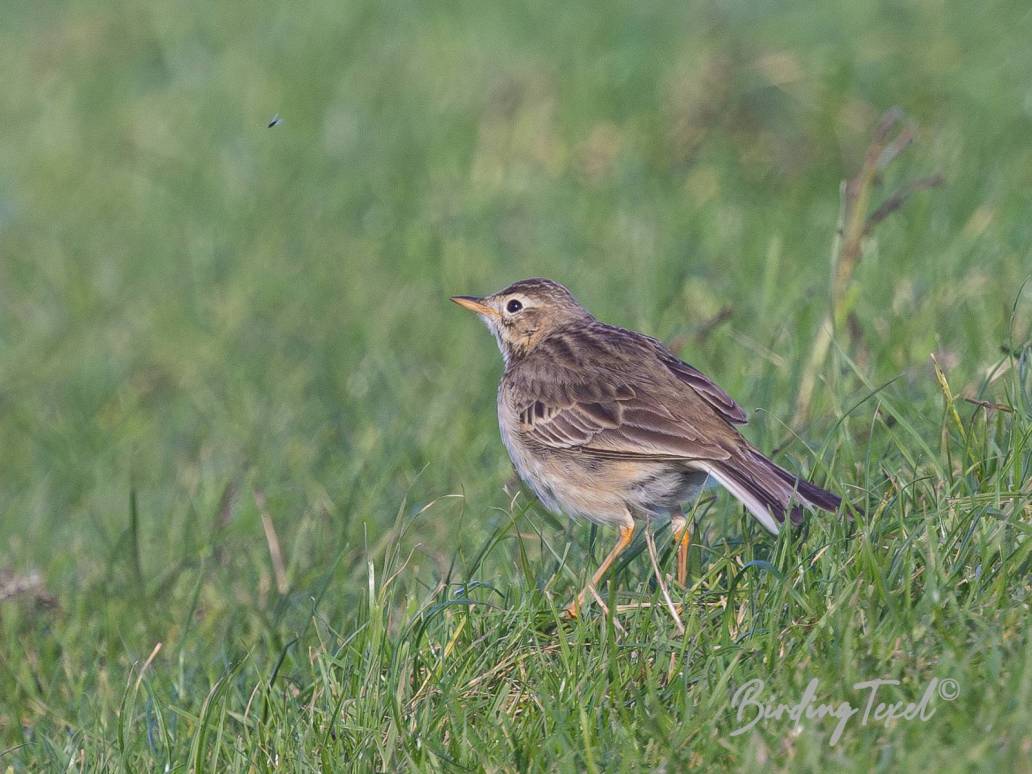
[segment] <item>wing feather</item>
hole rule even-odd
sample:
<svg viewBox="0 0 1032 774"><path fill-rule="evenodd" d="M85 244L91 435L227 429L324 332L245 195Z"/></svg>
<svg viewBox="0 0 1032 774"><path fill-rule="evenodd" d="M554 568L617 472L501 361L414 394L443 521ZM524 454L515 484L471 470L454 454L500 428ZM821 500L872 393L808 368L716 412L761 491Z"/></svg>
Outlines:
<svg viewBox="0 0 1032 774"><path fill-rule="evenodd" d="M573 396L586 393L575 385L545 385L538 383L533 403L519 409L519 431L527 442L557 449L578 449L597 456L648 459L691 459L724 460L731 454L718 444L703 440L697 428L673 413L664 405L624 388L619 394L599 395L597 390L592 390L592 401L579 401ZM524 382L518 394L526 396L528 385Z"/></svg>
<svg viewBox="0 0 1032 774"><path fill-rule="evenodd" d="M664 352L659 357L671 372L686 384L692 388L730 423L735 424L743 424L747 422L747 416L743 409L721 388L697 369L677 358L672 353Z"/></svg>
<svg viewBox="0 0 1032 774"><path fill-rule="evenodd" d="M575 449L602 457L665 460L728 460L741 438L731 425L746 422L745 412L726 393L696 369L678 359L657 340L617 328L599 325L599 329L549 337L526 359L507 372L503 382L507 400L519 419L518 431L526 442L556 449Z"/></svg>

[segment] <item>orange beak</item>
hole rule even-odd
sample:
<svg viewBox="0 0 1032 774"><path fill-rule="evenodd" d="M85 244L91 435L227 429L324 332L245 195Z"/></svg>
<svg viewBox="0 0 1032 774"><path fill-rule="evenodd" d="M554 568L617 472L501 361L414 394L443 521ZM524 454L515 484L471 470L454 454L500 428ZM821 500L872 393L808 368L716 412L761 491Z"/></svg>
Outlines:
<svg viewBox="0 0 1032 774"><path fill-rule="evenodd" d="M499 314L491 307L483 303L481 299L473 296L453 296L450 300L466 309L478 314L493 317L499 317Z"/></svg>

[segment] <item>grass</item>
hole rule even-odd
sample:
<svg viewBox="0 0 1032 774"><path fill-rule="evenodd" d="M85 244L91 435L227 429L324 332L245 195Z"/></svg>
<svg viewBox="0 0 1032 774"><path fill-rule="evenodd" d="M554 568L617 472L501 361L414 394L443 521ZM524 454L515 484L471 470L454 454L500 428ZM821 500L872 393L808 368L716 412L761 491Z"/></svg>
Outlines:
<svg viewBox="0 0 1032 774"><path fill-rule="evenodd" d="M1028 143L1032 20L1023 2L991 2L975 13L955 4L790 4L762 11L754 3L499 5L151 3L6 3L0 37L4 130L0 158L0 771L539 770L741 769L810 770L1032 770L1032 637L1030 633L1031 376L1032 152ZM564 280L599 317L670 340L750 410L749 438L864 509L859 518L815 517L804 530L770 539L725 495L701 505L688 590L678 590L685 635L659 606L558 625L556 614L614 537L547 514L506 484L512 473L495 429L493 392L501 362L487 333L445 300L535 274ZM857 173L881 113L899 104L916 130L914 143L871 184L875 203L908 182L941 173L947 184L915 195L864 240L844 294L831 287L839 182ZM833 745L834 720L771 718L736 736L735 693L760 678L765 701L793 704L816 678L818 702L865 704L858 681L894 678L878 700L918 701L933 679L955 680L960 693L925 720L850 721ZM615 603L660 602L645 553L623 562L603 592ZM844 320L821 357L812 357L822 319ZM660 533L661 562L672 568L668 534Z"/></svg>

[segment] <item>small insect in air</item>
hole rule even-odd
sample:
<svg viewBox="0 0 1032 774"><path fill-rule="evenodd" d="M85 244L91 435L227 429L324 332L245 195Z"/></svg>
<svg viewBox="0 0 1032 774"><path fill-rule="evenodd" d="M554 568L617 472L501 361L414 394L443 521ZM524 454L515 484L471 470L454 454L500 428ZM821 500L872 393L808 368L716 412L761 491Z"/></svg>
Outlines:
<svg viewBox="0 0 1032 774"><path fill-rule="evenodd" d="M271 128L279 125L283 123L283 121L277 112L268 123L267 128Z"/></svg>

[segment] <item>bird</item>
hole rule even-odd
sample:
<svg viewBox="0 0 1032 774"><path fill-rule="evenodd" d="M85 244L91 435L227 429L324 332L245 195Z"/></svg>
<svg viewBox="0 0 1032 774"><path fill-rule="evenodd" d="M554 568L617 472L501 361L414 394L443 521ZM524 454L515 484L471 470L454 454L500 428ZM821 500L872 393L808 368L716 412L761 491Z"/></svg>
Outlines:
<svg viewBox="0 0 1032 774"><path fill-rule="evenodd" d="M619 529L617 542L588 582L563 611L566 618L577 618L587 599L642 525L670 523L677 550L677 581L685 585L691 528L682 508L713 482L730 492L767 531L776 535L787 520L796 526L804 521L804 509L836 512L842 498L782 468L759 451L737 429L748 421L742 407L711 379L676 355L657 338L598 321L564 285L546 278L529 278L486 296L456 295L449 300L476 314L494 335L505 365L496 396L500 436L519 477L549 511Z"/></svg>

